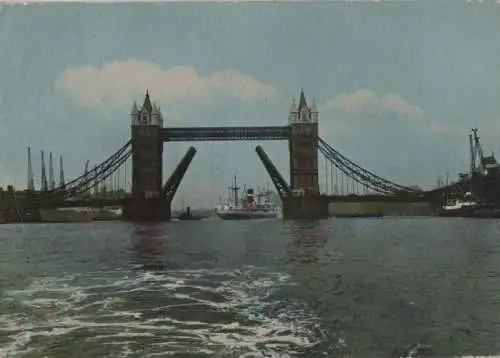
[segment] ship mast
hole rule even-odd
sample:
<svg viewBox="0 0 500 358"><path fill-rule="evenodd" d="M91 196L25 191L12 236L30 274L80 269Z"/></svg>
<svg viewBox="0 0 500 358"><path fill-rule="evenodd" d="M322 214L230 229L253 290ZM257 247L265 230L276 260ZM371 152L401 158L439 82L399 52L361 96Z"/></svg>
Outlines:
<svg viewBox="0 0 500 358"><path fill-rule="evenodd" d="M234 177L234 184L229 188L232 192L234 197L233 196L234 202L234 204L237 205L238 203L238 194L240 187L237 186L236 175Z"/></svg>
<svg viewBox="0 0 500 358"><path fill-rule="evenodd" d="M64 189L65 185L64 173L63 162L62 155L60 155L59 162L59 172L60 176L59 181L59 185L61 189Z"/></svg>
<svg viewBox="0 0 500 358"><path fill-rule="evenodd" d="M44 151L41 151L41 190L43 191L47 191L48 189L45 164L44 155Z"/></svg>
<svg viewBox="0 0 500 358"><path fill-rule="evenodd" d="M32 192L35 190L34 183L34 176L32 167L31 154L31 150L29 146L27 147L28 151L28 188L27 186L28 191Z"/></svg>
<svg viewBox="0 0 500 358"><path fill-rule="evenodd" d="M50 152L49 155L49 186L50 190L54 190L55 188L54 172L53 167L53 161L52 152Z"/></svg>

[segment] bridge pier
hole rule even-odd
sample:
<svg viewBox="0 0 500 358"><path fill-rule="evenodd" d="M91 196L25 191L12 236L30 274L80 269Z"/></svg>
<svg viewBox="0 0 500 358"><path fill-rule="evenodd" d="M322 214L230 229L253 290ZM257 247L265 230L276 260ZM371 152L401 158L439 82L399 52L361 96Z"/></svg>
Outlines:
<svg viewBox="0 0 500 358"><path fill-rule="evenodd" d="M283 219L317 219L326 218L329 216L328 209L328 201L326 197L319 195L315 196L292 196L285 198L282 204L282 209Z"/></svg>
<svg viewBox="0 0 500 358"><path fill-rule="evenodd" d="M124 203L123 208L123 218L125 221L148 222L154 222L169 221L171 217L171 207L169 202L165 200L153 199L134 199L132 198Z"/></svg>

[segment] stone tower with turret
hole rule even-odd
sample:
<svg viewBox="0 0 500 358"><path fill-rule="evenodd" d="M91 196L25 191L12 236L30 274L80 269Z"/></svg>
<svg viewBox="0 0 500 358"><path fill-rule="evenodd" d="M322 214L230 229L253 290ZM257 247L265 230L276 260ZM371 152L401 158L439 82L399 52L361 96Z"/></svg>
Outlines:
<svg viewBox="0 0 500 358"><path fill-rule="evenodd" d="M151 103L150 97L147 91L141 109L134 103L131 113L132 166L132 200L134 203L134 209L132 215L135 219L153 220L159 205L162 200L162 173L163 141L161 135L163 124L163 118L159 107Z"/></svg>
<svg viewBox="0 0 500 358"><path fill-rule="evenodd" d="M290 163L290 185L294 196L315 196L319 195L318 171L318 118L319 114L314 101L309 108L303 90L300 93L299 105L297 106L294 99L289 112L289 123L291 130L289 143Z"/></svg>

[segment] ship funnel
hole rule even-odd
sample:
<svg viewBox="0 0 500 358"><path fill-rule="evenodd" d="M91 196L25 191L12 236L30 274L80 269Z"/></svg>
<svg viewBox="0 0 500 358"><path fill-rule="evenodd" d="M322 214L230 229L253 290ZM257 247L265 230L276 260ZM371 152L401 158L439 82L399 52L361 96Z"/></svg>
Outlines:
<svg viewBox="0 0 500 358"><path fill-rule="evenodd" d="M247 190L247 201L250 205L251 204L254 202L254 190L251 188Z"/></svg>

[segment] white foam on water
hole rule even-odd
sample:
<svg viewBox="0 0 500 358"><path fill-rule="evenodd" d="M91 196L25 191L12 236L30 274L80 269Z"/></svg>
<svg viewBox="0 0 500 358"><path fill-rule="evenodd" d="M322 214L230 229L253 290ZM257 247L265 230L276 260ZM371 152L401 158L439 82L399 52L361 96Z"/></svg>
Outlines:
<svg viewBox="0 0 500 358"><path fill-rule="evenodd" d="M150 357L182 353L197 352L220 356L259 357L267 356L278 357L293 356L297 351L312 348L320 342L319 318L304 306L290 301L285 305L270 296L277 290L292 284L288 275L270 272L254 267L247 267L234 271L212 270L179 270L166 273L158 272L125 271L89 273L77 276L47 277L36 280L26 289L8 291L6 299L16 303L19 309L0 316L0 329L9 334L9 345L0 350L0 358L18 356L33 350L43 348L43 339L37 339L36 346L33 337L65 336L76 330L84 330L86 338L77 345L83 351L88 347L112 346L120 350L122 356L138 355L141 346L140 356ZM153 307L141 307L140 301L130 299L131 295L143 298L143 294L154 295L159 303Z"/></svg>

